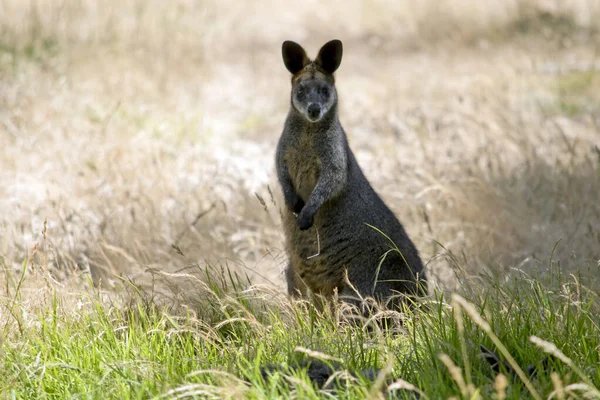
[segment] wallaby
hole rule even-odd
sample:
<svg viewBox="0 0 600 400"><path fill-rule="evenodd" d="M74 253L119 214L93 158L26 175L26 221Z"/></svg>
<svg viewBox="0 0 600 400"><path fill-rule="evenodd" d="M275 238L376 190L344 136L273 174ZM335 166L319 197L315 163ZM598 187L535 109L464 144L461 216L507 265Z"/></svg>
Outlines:
<svg viewBox="0 0 600 400"><path fill-rule="evenodd" d="M417 250L399 221L374 190L359 167L338 117L338 102L334 74L341 62L343 49L341 40L331 40L321 48L315 60L311 62L302 46L291 41L285 41L282 46L282 55L285 66L292 75L291 105L276 152L276 168L286 207L282 214L289 262L286 272L288 291L290 295L306 295L308 291L328 297L337 292L341 299L360 305L359 298L373 298L385 306L392 299L393 305L399 305L399 295L421 296L426 292L423 266ZM398 247L399 251L391 251L391 241Z"/></svg>

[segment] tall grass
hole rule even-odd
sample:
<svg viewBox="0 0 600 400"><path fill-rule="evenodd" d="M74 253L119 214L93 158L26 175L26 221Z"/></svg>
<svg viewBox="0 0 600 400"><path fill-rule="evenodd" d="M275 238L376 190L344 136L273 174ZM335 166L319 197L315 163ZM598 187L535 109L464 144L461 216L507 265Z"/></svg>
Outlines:
<svg viewBox="0 0 600 400"><path fill-rule="evenodd" d="M20 330L4 330L0 394L7 398L69 397L104 398L265 398L282 397L327 398L333 394L339 398L383 398L393 393L401 398L411 398L416 391L424 398L498 398L500 389L508 399L561 397L566 398L597 398L600 394L598 313L600 309L600 298L573 276L551 276L538 280L519 273L515 279L479 286L464 295L447 299L439 295L423 301L423 307L385 315L397 324L395 332L382 333L375 323L368 329L361 324L347 322L345 309L319 311L306 302L293 302L265 288L252 287L230 275L221 282L195 278L196 285L206 287L209 298L199 299L193 307L158 306L141 287L133 291L127 304L112 303L98 291L91 289L75 308L49 285L43 308L35 315L25 312L17 287L12 288L11 321L19 320ZM321 390L313 385L300 365L313 358L334 366L342 383L330 385ZM480 344L492 350L503 360L497 373L482 357ZM359 374L364 370L380 371L375 383ZM271 373L266 380L263 371L269 366ZM239 289L225 291L222 284Z"/></svg>

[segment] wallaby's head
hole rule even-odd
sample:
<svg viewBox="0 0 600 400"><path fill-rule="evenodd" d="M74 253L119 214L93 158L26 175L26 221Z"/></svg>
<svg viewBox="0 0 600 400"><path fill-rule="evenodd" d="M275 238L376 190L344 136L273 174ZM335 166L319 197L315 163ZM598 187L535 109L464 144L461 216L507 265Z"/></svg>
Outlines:
<svg viewBox="0 0 600 400"><path fill-rule="evenodd" d="M341 62L343 50L342 42L338 40L332 40L323 45L314 61L309 60L304 49L297 43L290 41L285 41L282 45L282 54L285 67L293 74L292 83L292 106L310 122L316 122L322 119L332 108L337 102L337 94L335 89L333 73L337 70Z"/></svg>

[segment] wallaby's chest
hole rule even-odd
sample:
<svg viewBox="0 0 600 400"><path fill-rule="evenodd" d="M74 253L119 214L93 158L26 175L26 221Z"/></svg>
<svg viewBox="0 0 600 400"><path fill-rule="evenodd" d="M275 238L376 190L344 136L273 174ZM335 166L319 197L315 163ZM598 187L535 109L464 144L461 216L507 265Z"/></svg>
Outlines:
<svg viewBox="0 0 600 400"><path fill-rule="evenodd" d="M315 147L314 139L309 136L304 136L300 138L287 149L285 156L285 162L291 177L292 183L296 191L306 203L317 182L321 166L321 162Z"/></svg>

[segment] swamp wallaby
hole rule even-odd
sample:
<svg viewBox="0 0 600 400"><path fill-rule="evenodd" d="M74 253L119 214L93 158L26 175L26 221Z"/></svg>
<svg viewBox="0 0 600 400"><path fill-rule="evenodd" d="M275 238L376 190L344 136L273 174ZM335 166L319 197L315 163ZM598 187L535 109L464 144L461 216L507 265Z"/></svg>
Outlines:
<svg viewBox="0 0 600 400"><path fill-rule="evenodd" d="M329 297L337 291L342 299L357 304L359 298L371 297L383 304L394 298L393 304L398 304L399 295L421 295L425 292L423 266L416 248L395 216L373 189L361 170L348 144L346 135L338 118L338 101L333 74L340 65L342 57L342 41L332 39L321 48L316 59L311 61L302 47L292 41L285 41L282 46L283 62L292 75L291 105L276 152L276 167L286 206L283 216L289 264L286 273L289 294L304 295L309 291ZM400 251L392 251L392 241ZM346 283L346 273L351 286Z"/></svg>

